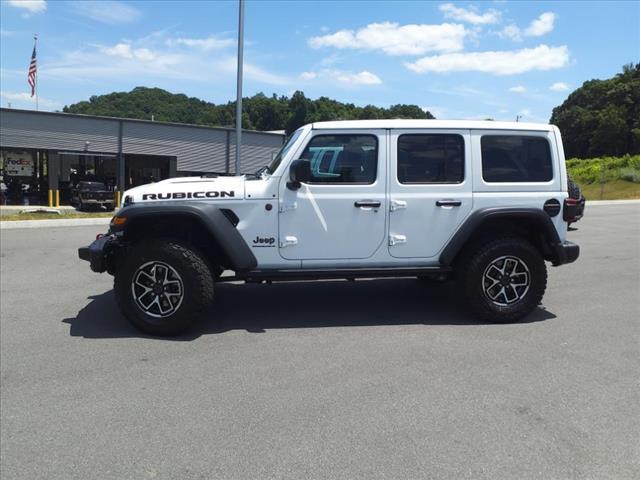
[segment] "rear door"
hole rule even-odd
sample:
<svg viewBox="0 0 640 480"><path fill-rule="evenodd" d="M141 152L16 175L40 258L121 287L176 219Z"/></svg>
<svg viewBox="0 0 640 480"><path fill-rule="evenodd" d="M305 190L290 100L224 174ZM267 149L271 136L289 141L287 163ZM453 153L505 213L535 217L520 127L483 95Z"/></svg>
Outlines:
<svg viewBox="0 0 640 480"><path fill-rule="evenodd" d="M389 252L394 258L429 258L438 255L464 220L471 212L473 204L471 166L471 146L469 130L392 130L390 137L390 165L389 180L390 202L389 225Z"/></svg>
<svg viewBox="0 0 640 480"><path fill-rule="evenodd" d="M280 184L280 206L279 225L280 253L283 258L307 260L364 259L371 257L383 244L386 230L385 225L387 207L385 186L387 139L385 130L337 130L315 130L300 157L311 162L312 179L296 190L287 189L288 174L284 176Z"/></svg>

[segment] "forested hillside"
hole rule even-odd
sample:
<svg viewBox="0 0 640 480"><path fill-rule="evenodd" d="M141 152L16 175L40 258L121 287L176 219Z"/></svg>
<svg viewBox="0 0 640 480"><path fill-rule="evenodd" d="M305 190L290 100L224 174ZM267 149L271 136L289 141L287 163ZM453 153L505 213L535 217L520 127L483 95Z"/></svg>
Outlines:
<svg viewBox="0 0 640 480"><path fill-rule="evenodd" d="M640 153L640 64L623 66L623 72L608 80L591 80L586 82L579 88L569 95L563 104L554 109L550 121L561 129L566 157L585 158L610 155L636 154Z"/></svg>
<svg viewBox="0 0 640 480"><path fill-rule="evenodd" d="M399 118L430 119L435 117L416 105L394 105L388 108L372 106L358 107L350 103L344 103L324 97L313 100L306 97L303 92L297 91L290 97L273 95L269 97L261 93L243 99L243 128L266 131L271 130L284 130L290 132L307 123L328 120ZM118 92L92 97L86 101L63 107L63 112L142 119L152 119L162 121L214 126L234 126L235 102L218 105L181 94L174 94L158 88L137 87L130 92Z"/></svg>

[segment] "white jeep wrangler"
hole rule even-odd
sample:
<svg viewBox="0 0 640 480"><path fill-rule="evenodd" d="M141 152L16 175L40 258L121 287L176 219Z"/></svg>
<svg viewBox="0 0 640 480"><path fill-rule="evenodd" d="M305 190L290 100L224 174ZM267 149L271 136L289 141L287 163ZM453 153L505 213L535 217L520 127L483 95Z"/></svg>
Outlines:
<svg viewBox="0 0 640 480"><path fill-rule="evenodd" d="M402 120L319 122L295 130L271 164L254 173L240 176L213 175L171 179L125 191L122 207L112 221L109 232L78 252L81 259L90 261L92 271L113 273L115 295L122 312L139 329L155 335L174 335L188 328L212 302L215 282L244 280L250 282L305 279L393 277L452 278L459 282L476 319L507 323L524 317L541 302L547 279L545 260L557 265L575 261L579 254L578 246L566 240L567 225L576 219L576 202L569 198L563 146L558 128L552 125L470 121ZM234 275L220 275L227 269Z"/></svg>

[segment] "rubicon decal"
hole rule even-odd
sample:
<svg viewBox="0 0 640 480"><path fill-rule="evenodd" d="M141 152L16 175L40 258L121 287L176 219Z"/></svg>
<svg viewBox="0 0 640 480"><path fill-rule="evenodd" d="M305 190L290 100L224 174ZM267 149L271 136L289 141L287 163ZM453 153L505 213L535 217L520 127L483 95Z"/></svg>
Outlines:
<svg viewBox="0 0 640 480"><path fill-rule="evenodd" d="M182 192L160 193L153 193L143 194L142 199L143 201L148 200L158 200L181 199L195 199L216 198L235 197L235 191L199 191L195 192Z"/></svg>

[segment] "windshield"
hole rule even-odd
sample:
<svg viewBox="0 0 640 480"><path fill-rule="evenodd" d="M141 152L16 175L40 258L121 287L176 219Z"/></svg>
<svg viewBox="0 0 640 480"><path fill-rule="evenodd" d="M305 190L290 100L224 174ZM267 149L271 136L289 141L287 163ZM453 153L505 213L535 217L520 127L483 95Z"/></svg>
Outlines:
<svg viewBox="0 0 640 480"><path fill-rule="evenodd" d="M303 130L302 127L291 134L283 146L273 159L271 163L267 168L268 172L272 174L274 173L282 161L283 158L287 153L291 147L296 141L299 137Z"/></svg>

